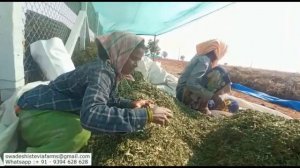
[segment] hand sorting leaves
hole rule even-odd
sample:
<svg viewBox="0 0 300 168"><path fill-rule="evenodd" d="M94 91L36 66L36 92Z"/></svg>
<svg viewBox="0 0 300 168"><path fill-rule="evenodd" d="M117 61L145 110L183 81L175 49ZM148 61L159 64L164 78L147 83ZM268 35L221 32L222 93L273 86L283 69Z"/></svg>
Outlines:
<svg viewBox="0 0 300 168"><path fill-rule="evenodd" d="M151 110L153 114L152 113L153 120L151 122L161 125L166 125L170 122L169 119L173 117L172 111L170 109L163 107L156 106L152 100L147 100L141 99L143 100L136 100L135 102L134 100L132 104L134 108L145 108L149 107Z"/></svg>
<svg viewBox="0 0 300 168"><path fill-rule="evenodd" d="M151 100L135 100L137 101L133 101L132 104L134 108L145 108L149 106L150 107L154 105L154 102Z"/></svg>
<svg viewBox="0 0 300 168"><path fill-rule="evenodd" d="M173 117L172 111L170 109L163 107L155 106L152 108L153 114L153 121L151 122L158 124L162 125L162 126L166 125L170 122L169 119Z"/></svg>

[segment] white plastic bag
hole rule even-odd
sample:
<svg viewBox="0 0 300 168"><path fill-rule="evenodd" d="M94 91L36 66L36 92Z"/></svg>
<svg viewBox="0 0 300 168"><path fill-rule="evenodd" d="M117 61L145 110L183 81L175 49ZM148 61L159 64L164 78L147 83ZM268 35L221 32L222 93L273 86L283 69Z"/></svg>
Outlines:
<svg viewBox="0 0 300 168"><path fill-rule="evenodd" d="M47 80L53 80L58 76L64 73L71 71L75 69L75 67L72 61L71 57L67 51L61 39L56 37L55 37L48 40L40 40L35 42L30 45L31 54L35 62L37 62L43 73L46 76Z"/></svg>

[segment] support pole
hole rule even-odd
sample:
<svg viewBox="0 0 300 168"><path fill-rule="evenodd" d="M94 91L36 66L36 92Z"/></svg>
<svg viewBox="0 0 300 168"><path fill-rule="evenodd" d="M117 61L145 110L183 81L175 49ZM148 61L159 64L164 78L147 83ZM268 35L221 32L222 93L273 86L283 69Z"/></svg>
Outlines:
<svg viewBox="0 0 300 168"><path fill-rule="evenodd" d="M87 23L87 14L86 17L85 17L83 25L81 29L80 36L80 50L85 50L86 43L84 42L86 42L86 38L87 32L86 34L87 25L86 27ZM81 2L81 10L87 12L87 2Z"/></svg>
<svg viewBox="0 0 300 168"><path fill-rule="evenodd" d="M154 49L156 45L156 35L154 35ZM151 51L150 52L152 56L152 60L154 61L154 57Z"/></svg>
<svg viewBox="0 0 300 168"><path fill-rule="evenodd" d="M24 64L23 66L24 48L25 41L24 34L24 25L25 15L23 11L24 2L2 2L0 6L0 67L0 83L1 101L7 100L15 91L18 87L24 86L25 82L24 77Z"/></svg>

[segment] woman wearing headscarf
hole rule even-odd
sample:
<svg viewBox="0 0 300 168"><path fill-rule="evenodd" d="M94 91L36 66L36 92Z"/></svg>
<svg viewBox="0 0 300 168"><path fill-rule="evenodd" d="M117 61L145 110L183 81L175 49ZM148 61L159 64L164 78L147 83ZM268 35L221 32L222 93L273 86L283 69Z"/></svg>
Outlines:
<svg viewBox="0 0 300 168"><path fill-rule="evenodd" d="M230 86L231 82L228 73L220 66L218 66L218 62L225 54L227 50L226 44L218 40L214 39L196 45L196 49L197 53L186 67L183 72L178 81L178 84L176 90L176 97L177 99L193 109L198 110L207 114L211 114L208 108L208 100L213 99L217 106L221 109L225 107L225 102L221 99L220 95L226 93L230 92L231 87Z"/></svg>
<svg viewBox="0 0 300 168"><path fill-rule="evenodd" d="M40 85L24 93L17 102L21 125L24 131L21 130L22 138L29 144L33 141L39 141L31 145L34 147L27 148L27 152L46 152L50 151L63 152L78 151L79 148L72 147L72 143L80 143L77 141L72 141L71 146L68 138L82 135L84 130L96 133L104 132L113 133L123 133L134 132L143 129L146 124L151 122L163 125L167 123L172 116L172 112L166 108L153 105L151 101L145 100L134 101L116 97L117 89L119 81L124 78L132 80L134 78L130 75L137 66L137 62L143 57L145 49L144 39L136 35L125 32L113 32L113 33L96 38L96 42L98 49L99 60L81 66L70 72L61 75L47 85ZM40 129L36 128L36 131L31 132L27 127L31 126L40 127L43 123L39 123L37 119L31 122L31 116L36 115L47 122L47 115L56 115L59 121L52 121L52 123L44 123L44 125L55 128L59 126L61 130L67 127L67 117L60 117L63 115L73 115L68 118L74 118L79 115L80 120L74 123L74 119L70 119L76 130L72 130L72 128L67 129L60 135L56 135L60 138L55 139L56 143L41 140L43 135L39 134ZM65 146L69 145L69 148L62 149L57 146ZM43 148L38 146L42 143L46 143ZM59 139L64 139L63 142L58 143ZM53 129L53 132L58 131L58 129ZM85 135L86 139L90 137ZM82 142L81 144L76 146L82 146ZM34 136L35 133L39 135Z"/></svg>

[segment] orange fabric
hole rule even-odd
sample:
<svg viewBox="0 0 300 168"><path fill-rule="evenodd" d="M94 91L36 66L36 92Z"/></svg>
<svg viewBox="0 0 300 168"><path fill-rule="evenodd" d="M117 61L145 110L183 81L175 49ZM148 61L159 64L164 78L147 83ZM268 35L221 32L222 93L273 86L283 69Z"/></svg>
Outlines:
<svg viewBox="0 0 300 168"><path fill-rule="evenodd" d="M201 56L206 54L212 51L214 51L216 55L217 59L212 62L212 67L218 66L217 65L219 60L224 56L227 51L227 45L221 41L216 39L211 39L213 40L210 40L200 43L196 45L196 49L197 55L199 55Z"/></svg>

